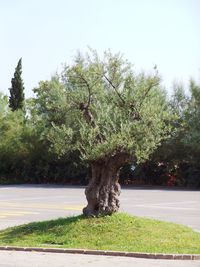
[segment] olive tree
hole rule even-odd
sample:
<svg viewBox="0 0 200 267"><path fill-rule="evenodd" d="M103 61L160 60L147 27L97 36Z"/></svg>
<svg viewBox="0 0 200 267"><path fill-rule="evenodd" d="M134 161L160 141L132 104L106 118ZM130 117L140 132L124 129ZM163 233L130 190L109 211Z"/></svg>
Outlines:
<svg viewBox="0 0 200 267"><path fill-rule="evenodd" d="M161 141L169 136L170 132L170 124L168 123L171 117L166 100L166 94L160 85L160 79L156 69L154 69L153 74L146 74L142 72L137 75L133 70L132 65L119 54L113 55L110 51L106 51L101 59L96 52L93 51L85 55L78 54L75 59L73 64L65 67L60 77L54 77L51 81L40 84L42 88L38 88L34 91L40 96L43 102L49 109L51 114L45 117L51 123L51 127L48 133L48 138L50 142L50 146L59 156L68 154L72 151L79 151L82 160L91 165L91 177L85 192L88 203L83 210L84 215L91 216L111 214L119 209L120 186L118 182L120 169L126 164L145 161L159 145ZM41 90L46 93L42 95Z"/></svg>

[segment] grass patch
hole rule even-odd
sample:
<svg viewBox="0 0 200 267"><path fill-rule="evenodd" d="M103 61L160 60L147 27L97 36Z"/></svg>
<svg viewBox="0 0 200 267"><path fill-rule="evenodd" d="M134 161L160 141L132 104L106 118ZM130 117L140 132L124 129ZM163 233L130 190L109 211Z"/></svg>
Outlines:
<svg viewBox="0 0 200 267"><path fill-rule="evenodd" d="M81 216L62 218L55 220L30 223L25 225L9 228L0 232L0 245L20 246L31 247L29 246L46 247L81 248L87 249L110 250L158 253L179 253L200 254L200 234L187 227L181 225L149 219L131 216L123 213L118 213L110 216L95 218L85 218Z"/></svg>

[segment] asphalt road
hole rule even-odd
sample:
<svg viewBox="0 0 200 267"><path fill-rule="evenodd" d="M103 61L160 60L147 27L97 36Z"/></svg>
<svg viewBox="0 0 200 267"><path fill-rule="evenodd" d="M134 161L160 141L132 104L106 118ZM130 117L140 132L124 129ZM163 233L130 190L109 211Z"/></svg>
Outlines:
<svg viewBox="0 0 200 267"><path fill-rule="evenodd" d="M82 213L82 208L86 205L86 201L83 187L48 186L30 185L22 185L18 186L0 186L0 229L33 221L38 221L61 217L76 215ZM150 189L143 189L135 188L133 189L123 189L120 197L121 203L121 211L127 212L134 215L143 216L187 225L200 232L200 191L180 190Z"/></svg>
<svg viewBox="0 0 200 267"><path fill-rule="evenodd" d="M49 186L29 185L21 185L19 186L0 186L0 229L33 221L38 221L61 217L76 215L82 213L82 208L86 205L86 201L84 193L84 187ZM135 215L148 217L187 225L200 232L200 191L180 190L150 189L145 189L133 188L131 189L122 189L120 198L121 202L121 211Z"/></svg>
<svg viewBox="0 0 200 267"><path fill-rule="evenodd" d="M44 253L32 252L16 252L0 251L0 267L50 267L67 267L65 266L74 267L95 267L131 267L192 267L200 267L200 261L194 261L164 260L140 259L135 258L106 256L81 255L71 254Z"/></svg>

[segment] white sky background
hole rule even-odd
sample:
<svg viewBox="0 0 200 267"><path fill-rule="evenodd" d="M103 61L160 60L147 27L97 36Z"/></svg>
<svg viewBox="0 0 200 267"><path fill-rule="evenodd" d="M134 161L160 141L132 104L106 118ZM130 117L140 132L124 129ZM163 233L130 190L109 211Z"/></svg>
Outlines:
<svg viewBox="0 0 200 267"><path fill-rule="evenodd" d="M163 79L163 83L169 92L174 80L181 81L187 84L191 76L200 82L200 0L0 0L0 91L9 94L8 88L10 87L15 68L20 57L22 57L23 71L22 77L24 81L26 97L33 96L32 89L37 86L40 80L49 79L56 71L61 69L61 63L70 63L77 50L84 51L90 46L100 52L109 48L114 52L122 52L127 59L132 62L137 70L151 71L156 64Z"/></svg>

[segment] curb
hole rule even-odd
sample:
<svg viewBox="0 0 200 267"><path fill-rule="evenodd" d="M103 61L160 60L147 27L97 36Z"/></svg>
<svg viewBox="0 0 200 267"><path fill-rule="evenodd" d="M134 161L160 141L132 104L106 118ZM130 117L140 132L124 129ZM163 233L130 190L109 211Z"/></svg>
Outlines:
<svg viewBox="0 0 200 267"><path fill-rule="evenodd" d="M96 255L112 256L131 257L141 258L152 259L158 259L177 260L200 260L200 254L169 254L149 253L130 252L110 251L97 250L77 249L73 249L53 248L49 248L29 247L25 247L5 246L0 246L0 252L1 250L8 251L13 251L34 252L38 252L59 253L68 253L75 254Z"/></svg>

